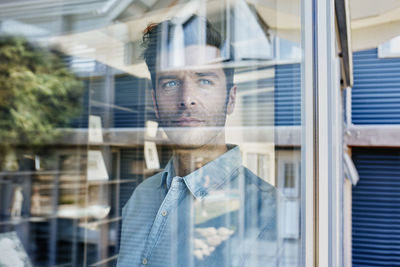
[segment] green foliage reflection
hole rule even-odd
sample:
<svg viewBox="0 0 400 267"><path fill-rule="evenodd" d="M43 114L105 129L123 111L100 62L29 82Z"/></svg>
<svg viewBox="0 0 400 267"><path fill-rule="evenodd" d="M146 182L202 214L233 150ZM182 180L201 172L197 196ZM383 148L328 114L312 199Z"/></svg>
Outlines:
<svg viewBox="0 0 400 267"><path fill-rule="evenodd" d="M59 52L42 48L32 44L22 37L0 36L0 168L3 164L5 156L15 145L34 146L41 145L53 139L58 133L57 129L66 125L73 118L79 114L83 88L83 84L65 65Z"/></svg>

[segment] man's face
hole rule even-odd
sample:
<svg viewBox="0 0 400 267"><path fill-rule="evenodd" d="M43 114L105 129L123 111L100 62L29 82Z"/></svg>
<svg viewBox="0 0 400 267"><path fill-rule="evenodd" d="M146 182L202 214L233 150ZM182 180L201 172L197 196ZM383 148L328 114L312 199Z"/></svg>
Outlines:
<svg viewBox="0 0 400 267"><path fill-rule="evenodd" d="M225 124L226 115L232 113L235 101L236 91L236 87L231 88L228 96L225 73L221 67L205 68L193 68L193 66L198 66L210 61L219 57L219 49L212 46L203 46L196 45L186 47L184 52L185 64L188 68L184 68L177 70L167 70L156 73L156 87L153 93L153 100L159 122L166 132L172 144L184 147L198 147L209 144L217 144L224 141L224 133L223 129Z"/></svg>

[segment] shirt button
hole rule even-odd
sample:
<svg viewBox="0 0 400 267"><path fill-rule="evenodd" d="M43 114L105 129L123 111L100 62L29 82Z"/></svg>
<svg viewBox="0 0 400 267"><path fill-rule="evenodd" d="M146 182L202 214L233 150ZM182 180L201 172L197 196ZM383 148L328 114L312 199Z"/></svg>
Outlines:
<svg viewBox="0 0 400 267"><path fill-rule="evenodd" d="M145 257L142 261L143 266L144 265L147 265L148 262L146 258Z"/></svg>
<svg viewBox="0 0 400 267"><path fill-rule="evenodd" d="M161 213L162 216L166 216L167 215L167 211L165 210L164 209Z"/></svg>

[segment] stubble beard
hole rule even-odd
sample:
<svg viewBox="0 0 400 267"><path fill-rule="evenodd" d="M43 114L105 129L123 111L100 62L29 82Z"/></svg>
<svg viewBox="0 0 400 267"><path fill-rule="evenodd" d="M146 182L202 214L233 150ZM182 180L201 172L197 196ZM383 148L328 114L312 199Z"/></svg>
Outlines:
<svg viewBox="0 0 400 267"><path fill-rule="evenodd" d="M196 149L198 148L225 144L225 127L226 113L224 113L224 117L219 120L213 125L189 126L184 127L180 126L173 125L172 123L167 123L162 119L159 120L161 126L164 130L168 138L168 144L175 148L184 149Z"/></svg>

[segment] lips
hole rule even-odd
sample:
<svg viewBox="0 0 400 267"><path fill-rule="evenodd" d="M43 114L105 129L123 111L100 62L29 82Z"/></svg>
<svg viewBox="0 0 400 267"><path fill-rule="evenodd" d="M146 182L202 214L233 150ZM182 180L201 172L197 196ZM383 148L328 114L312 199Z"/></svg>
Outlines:
<svg viewBox="0 0 400 267"><path fill-rule="evenodd" d="M176 120L174 120L171 122L175 125L183 127L192 127L201 125L204 121L196 118L186 117L184 118L180 118Z"/></svg>

